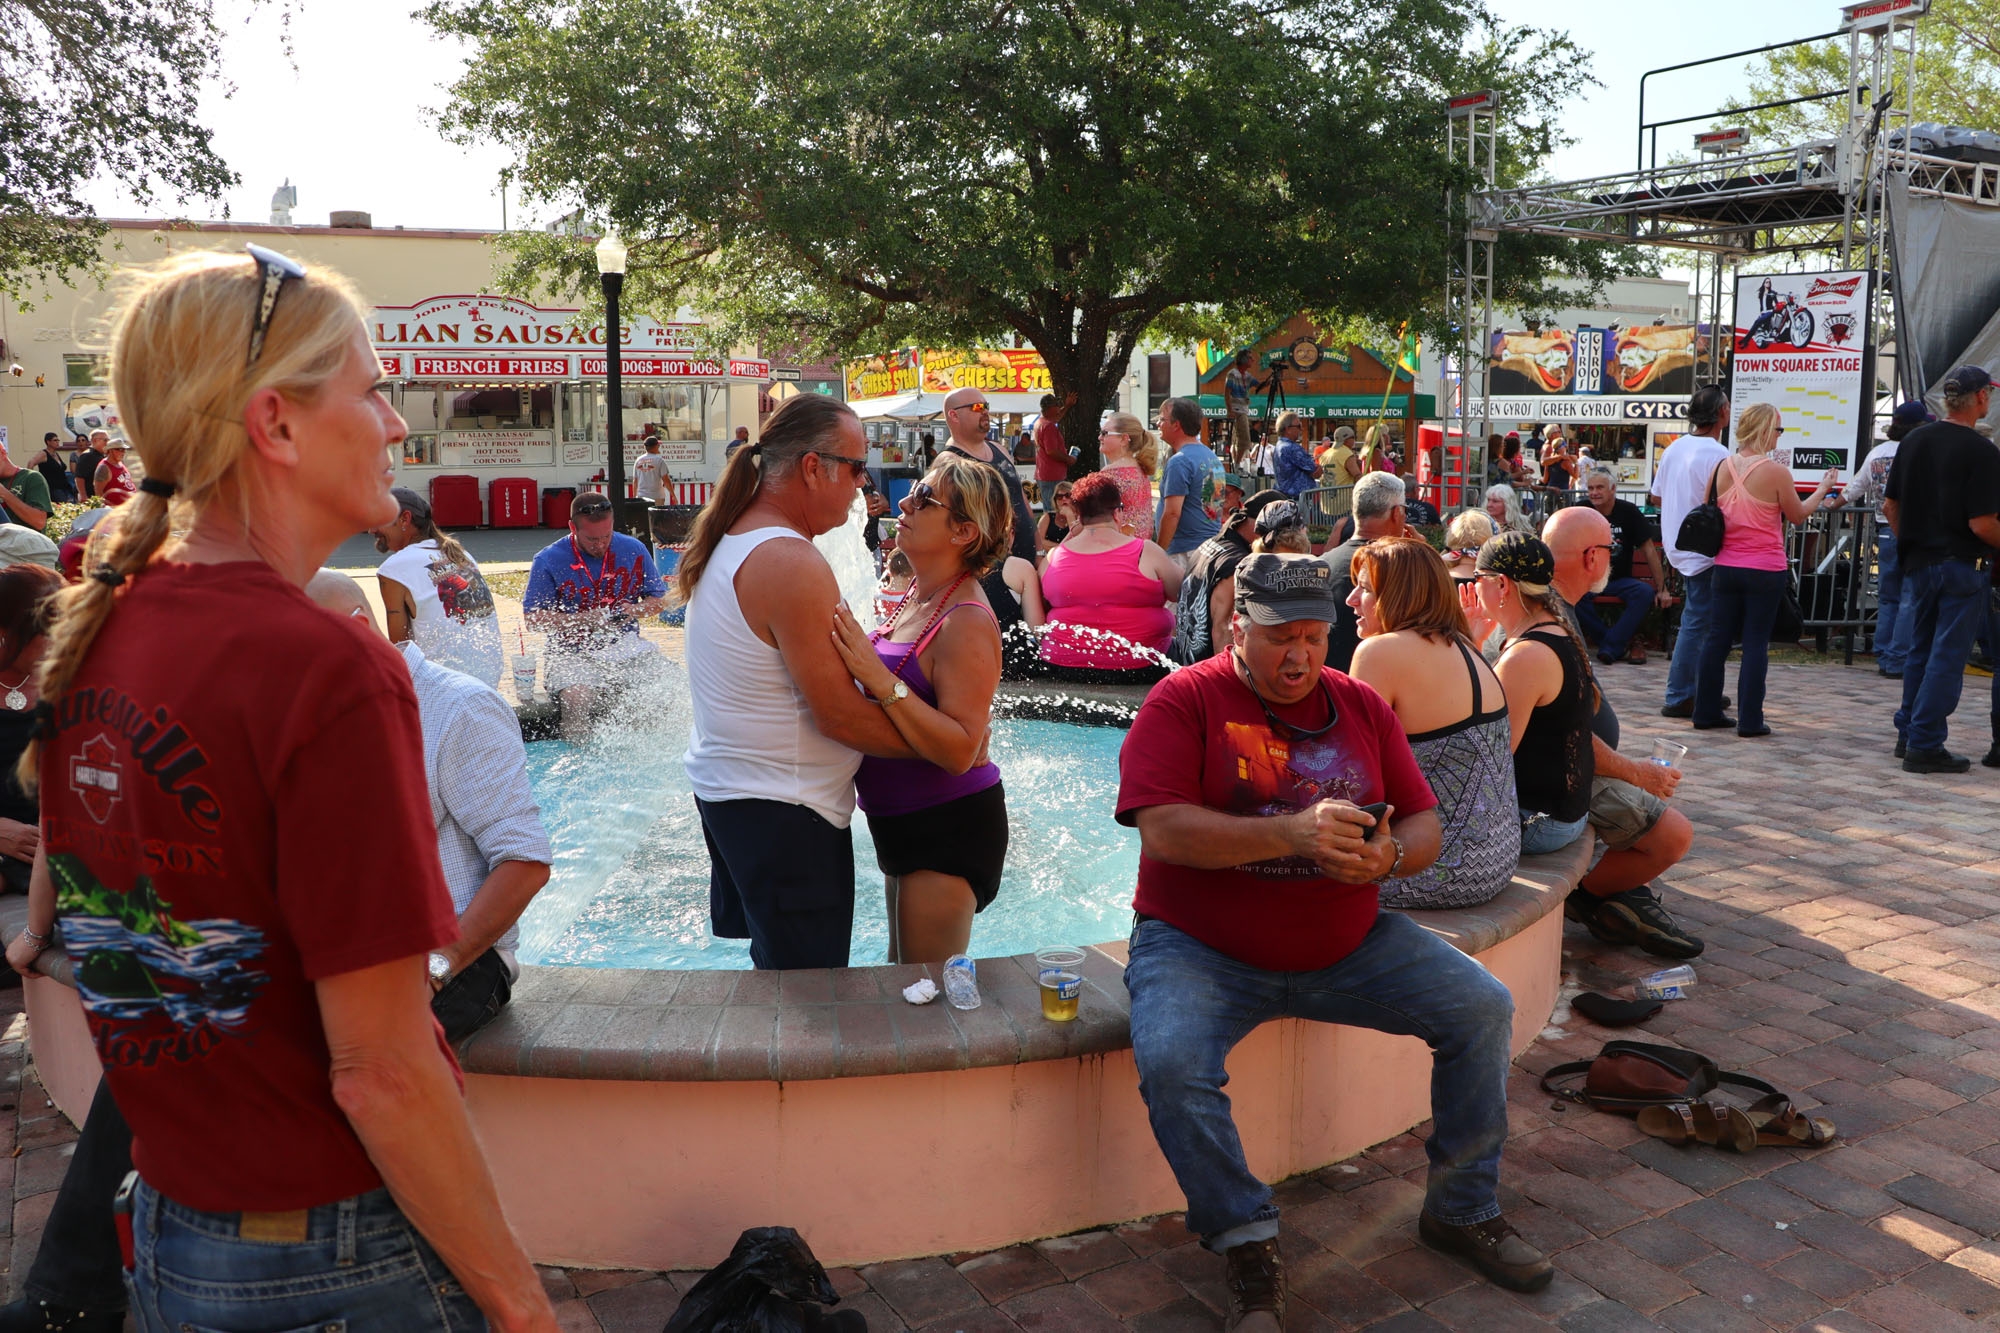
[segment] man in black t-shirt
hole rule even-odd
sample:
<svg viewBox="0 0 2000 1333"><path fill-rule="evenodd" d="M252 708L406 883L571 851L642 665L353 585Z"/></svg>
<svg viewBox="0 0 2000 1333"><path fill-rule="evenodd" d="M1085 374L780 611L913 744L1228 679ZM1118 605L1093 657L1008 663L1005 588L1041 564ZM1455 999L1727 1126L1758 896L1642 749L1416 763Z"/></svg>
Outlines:
<svg viewBox="0 0 2000 1333"><path fill-rule="evenodd" d="M1225 526L1191 553L1190 568L1180 587L1176 607L1175 651L1179 661L1190 665L1233 647L1231 620L1234 610L1234 576L1237 565L1250 553L1256 517L1267 504L1287 499L1283 492L1269 488L1226 510ZM1242 493L1226 485L1223 502Z"/></svg>
<svg viewBox="0 0 2000 1333"><path fill-rule="evenodd" d="M1333 570L1332 591L1337 603L1338 618L1330 628L1326 665L1347 673L1359 640L1358 617L1347 601L1353 590L1351 563L1354 552L1376 538L1417 534L1407 530L1406 488L1402 478L1390 472L1367 472L1353 487L1351 509L1354 527L1351 537L1317 557Z"/></svg>
<svg viewBox="0 0 2000 1333"><path fill-rule="evenodd" d="M1636 504L1616 498L1614 476L1608 469L1592 469L1585 477L1590 504L1610 522L1612 535L1607 583L1595 592L1616 598L1622 604L1616 623L1607 629L1588 595L1574 605L1585 636L1597 642L1599 660L1609 665L1624 659L1643 664L1645 652L1632 641L1651 607L1669 605L1658 544L1653 539L1649 521ZM1634 557L1643 550L1654 584L1633 577Z"/></svg>
<svg viewBox="0 0 2000 1333"><path fill-rule="evenodd" d="M1903 770L1916 773L1965 772L1971 761L1947 752L1948 719L1958 704L1966 662L1978 630L1989 618L1989 571L1994 548L2000 547L2000 448L1972 428L1987 416L1995 383L1984 367L1969 365L1952 370L1941 383L1946 419L1919 427L1903 440L1889 474L1882 511L1897 536L1899 560L1904 570L1904 614L1911 617L1901 705L1894 718ZM1995 743L1981 763L2000 769L2000 696L1996 696L1993 717Z"/></svg>
<svg viewBox="0 0 2000 1333"><path fill-rule="evenodd" d="M1013 458L986 438L992 413L985 394L977 389L961 388L945 399L944 412L950 437L945 449L994 468L1000 475L1007 492L1013 516L1013 524L1010 554L1024 558L1032 563L1036 557L1034 520L1026 504L1023 488Z"/></svg>

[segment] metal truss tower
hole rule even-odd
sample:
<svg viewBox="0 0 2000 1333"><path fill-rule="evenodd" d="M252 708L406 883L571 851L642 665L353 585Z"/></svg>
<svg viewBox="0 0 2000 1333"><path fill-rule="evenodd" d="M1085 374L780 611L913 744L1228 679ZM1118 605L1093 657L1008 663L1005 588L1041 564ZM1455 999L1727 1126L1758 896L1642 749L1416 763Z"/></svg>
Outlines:
<svg viewBox="0 0 2000 1333"><path fill-rule="evenodd" d="M1447 488L1458 482L1461 504L1477 504L1463 485L1486 476L1486 441L1490 431L1488 372L1493 314L1494 249L1498 234L1488 217L1496 185L1498 122L1497 94L1490 90L1453 98L1447 105L1447 146L1449 161L1481 184L1482 189L1463 192L1463 214L1456 192L1447 198L1447 216L1461 233L1450 248L1451 264L1445 295L1445 310L1450 339L1443 361L1446 437L1441 480ZM1450 437L1455 430L1461 447L1454 458Z"/></svg>

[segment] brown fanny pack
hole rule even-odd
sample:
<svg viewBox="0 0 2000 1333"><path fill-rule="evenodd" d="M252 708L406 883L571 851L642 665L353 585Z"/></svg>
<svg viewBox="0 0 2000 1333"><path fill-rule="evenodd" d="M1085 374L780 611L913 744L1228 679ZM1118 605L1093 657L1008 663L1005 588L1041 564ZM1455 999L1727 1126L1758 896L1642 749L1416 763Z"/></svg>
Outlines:
<svg viewBox="0 0 2000 1333"><path fill-rule="evenodd" d="M1539 1084L1546 1091L1571 1102L1601 1110L1633 1115L1647 1107L1672 1105L1698 1099L1721 1086L1741 1087L1763 1096L1782 1096L1773 1085L1754 1077L1719 1069L1713 1061L1695 1052L1653 1044L1620 1040L1607 1043L1595 1059L1558 1065L1543 1075ZM1572 1085L1577 1074L1585 1076L1581 1088Z"/></svg>

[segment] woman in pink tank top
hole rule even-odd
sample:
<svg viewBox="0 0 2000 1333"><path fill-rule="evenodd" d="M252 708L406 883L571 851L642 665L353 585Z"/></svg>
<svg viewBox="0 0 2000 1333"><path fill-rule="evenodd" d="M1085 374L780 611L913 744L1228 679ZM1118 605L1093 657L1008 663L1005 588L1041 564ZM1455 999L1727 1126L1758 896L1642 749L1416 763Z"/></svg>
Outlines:
<svg viewBox="0 0 2000 1333"><path fill-rule="evenodd" d="M1170 648L1175 624L1172 609L1183 576L1180 567L1153 541L1124 536L1116 527L1119 499L1117 482L1102 471L1074 483L1069 499L1077 517L1068 537L1050 553L1041 581L1047 608L1040 660L1061 674L1094 679L1107 672L1160 674L1158 657Z"/></svg>
<svg viewBox="0 0 2000 1333"><path fill-rule="evenodd" d="M1008 842L1008 823L1000 772L983 754L1001 663L1000 633L978 578L1007 557L1013 527L1009 496L997 469L948 453L902 500L897 547L913 569L914 580L892 614L872 634L862 629L844 605L836 610L834 639L843 661L860 686L883 707L916 758L863 757L855 778L857 802L865 813L887 885L890 963L941 963L967 949L974 915L993 901L999 889Z"/></svg>
<svg viewBox="0 0 2000 1333"><path fill-rule="evenodd" d="M1763 712L1770 639L1778 608L1789 585L1789 564L1785 544L1785 522L1802 523L1821 505L1835 484L1837 473L1829 469L1817 489L1801 501L1788 468L1773 456L1784 429L1776 408L1759 402L1746 408L1736 423L1737 451L1718 464L1713 481L1716 501L1726 520L1723 545L1716 559L1712 594L1713 617L1699 662L1692 726L1705 730L1734 726L1741 737L1769 735ZM1734 641L1743 644L1737 687L1738 719L1724 716L1721 706L1726 659Z"/></svg>

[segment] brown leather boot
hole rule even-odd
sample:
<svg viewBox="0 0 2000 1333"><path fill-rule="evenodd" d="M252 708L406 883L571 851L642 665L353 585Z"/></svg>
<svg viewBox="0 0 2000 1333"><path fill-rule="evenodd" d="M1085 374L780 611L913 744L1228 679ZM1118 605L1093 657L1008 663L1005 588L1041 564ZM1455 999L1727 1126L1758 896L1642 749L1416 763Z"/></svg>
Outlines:
<svg viewBox="0 0 2000 1333"><path fill-rule="evenodd" d="M1228 1332L1241 1329L1248 1333L1281 1333L1284 1327L1285 1289L1278 1239L1249 1242L1230 1248L1225 1254L1229 1300L1224 1327Z"/></svg>
<svg viewBox="0 0 2000 1333"><path fill-rule="evenodd" d="M1547 1288L1553 1276L1553 1267L1547 1257L1523 1238L1502 1216L1484 1222L1461 1226L1445 1224L1426 1212L1420 1214L1419 1237L1434 1249L1466 1258L1493 1282L1516 1291L1533 1292Z"/></svg>

